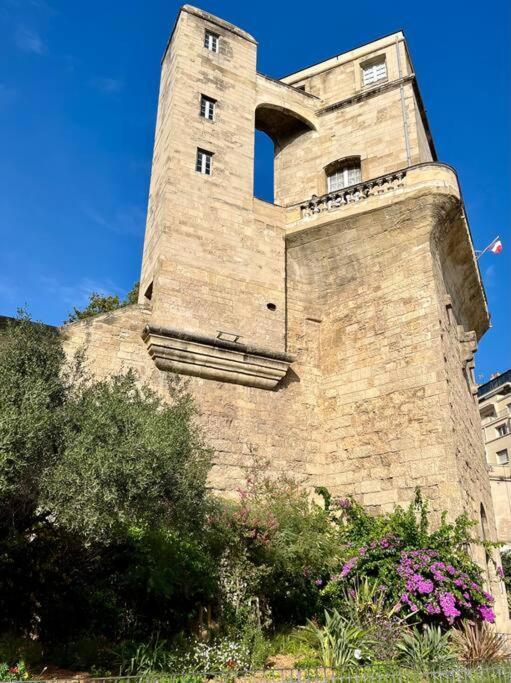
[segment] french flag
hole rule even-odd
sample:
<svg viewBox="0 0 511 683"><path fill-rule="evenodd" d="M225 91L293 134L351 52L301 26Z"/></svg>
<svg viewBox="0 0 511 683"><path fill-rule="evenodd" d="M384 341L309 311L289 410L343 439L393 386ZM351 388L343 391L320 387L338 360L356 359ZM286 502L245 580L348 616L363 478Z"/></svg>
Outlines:
<svg viewBox="0 0 511 683"><path fill-rule="evenodd" d="M491 244L489 248L494 254L498 254L502 252L503 246L501 240L497 237Z"/></svg>

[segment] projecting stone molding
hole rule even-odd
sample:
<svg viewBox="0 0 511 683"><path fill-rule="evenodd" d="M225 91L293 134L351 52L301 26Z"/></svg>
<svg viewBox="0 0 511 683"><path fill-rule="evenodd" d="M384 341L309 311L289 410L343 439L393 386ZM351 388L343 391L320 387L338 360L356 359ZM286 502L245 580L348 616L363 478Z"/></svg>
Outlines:
<svg viewBox="0 0 511 683"><path fill-rule="evenodd" d="M142 335L150 355L159 369L218 381L238 384L270 390L275 388L279 382L285 375L290 365L296 359L292 355L241 343L153 325L145 325Z"/></svg>

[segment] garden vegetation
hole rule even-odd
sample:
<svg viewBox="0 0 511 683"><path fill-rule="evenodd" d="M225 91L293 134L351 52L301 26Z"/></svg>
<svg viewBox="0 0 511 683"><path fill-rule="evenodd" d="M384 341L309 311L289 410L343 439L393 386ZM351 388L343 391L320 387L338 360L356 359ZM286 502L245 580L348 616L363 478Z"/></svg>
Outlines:
<svg viewBox="0 0 511 683"><path fill-rule="evenodd" d="M198 424L194 401L178 377L171 377L165 398L143 385L133 371L96 381L87 375L80 356L66 361L58 332L21 314L0 343L0 678L22 678L48 664L102 674L135 674L151 672L245 670L266 665L339 668L408 666L418 671L502 659L503 643L486 624L494 622L493 597L484 590L481 571L468 555L472 524L465 516L429 529L427 504L418 492L410 505L381 516L370 515L351 498L333 499L325 488L311 495L286 478L271 481L264 475L264 462L247 470L247 480L234 500L223 500L208 493L207 478L213 455Z"/></svg>

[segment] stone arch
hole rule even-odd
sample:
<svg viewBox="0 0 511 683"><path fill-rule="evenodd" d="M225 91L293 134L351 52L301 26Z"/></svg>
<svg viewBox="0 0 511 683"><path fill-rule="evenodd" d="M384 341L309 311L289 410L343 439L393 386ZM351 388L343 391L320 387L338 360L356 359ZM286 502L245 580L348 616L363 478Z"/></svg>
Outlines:
<svg viewBox="0 0 511 683"><path fill-rule="evenodd" d="M278 104L266 102L262 102L257 105L255 112L255 128L265 133L271 137L275 145L281 147L298 136L311 131L316 131L316 127L311 120L302 114Z"/></svg>

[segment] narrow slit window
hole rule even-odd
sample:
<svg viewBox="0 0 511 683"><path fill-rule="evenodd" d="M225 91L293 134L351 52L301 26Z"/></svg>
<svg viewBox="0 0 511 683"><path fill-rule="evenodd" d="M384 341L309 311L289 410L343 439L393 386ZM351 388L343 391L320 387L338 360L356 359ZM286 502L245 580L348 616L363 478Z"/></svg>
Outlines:
<svg viewBox="0 0 511 683"><path fill-rule="evenodd" d="M200 116L208 120L213 121L215 117L215 112L216 100L205 95L201 95L200 108Z"/></svg>
<svg viewBox="0 0 511 683"><path fill-rule="evenodd" d="M212 169L212 161L213 153L199 148L197 149L196 166L196 171L203 174L207 175L211 175Z"/></svg>
<svg viewBox="0 0 511 683"><path fill-rule="evenodd" d="M204 47L213 52L217 53L219 45L219 35L209 30L205 30Z"/></svg>
<svg viewBox="0 0 511 683"><path fill-rule="evenodd" d="M370 85L379 81L387 78L387 74L386 63L385 59L381 59L381 60L367 64L362 66L363 76L363 86Z"/></svg>

